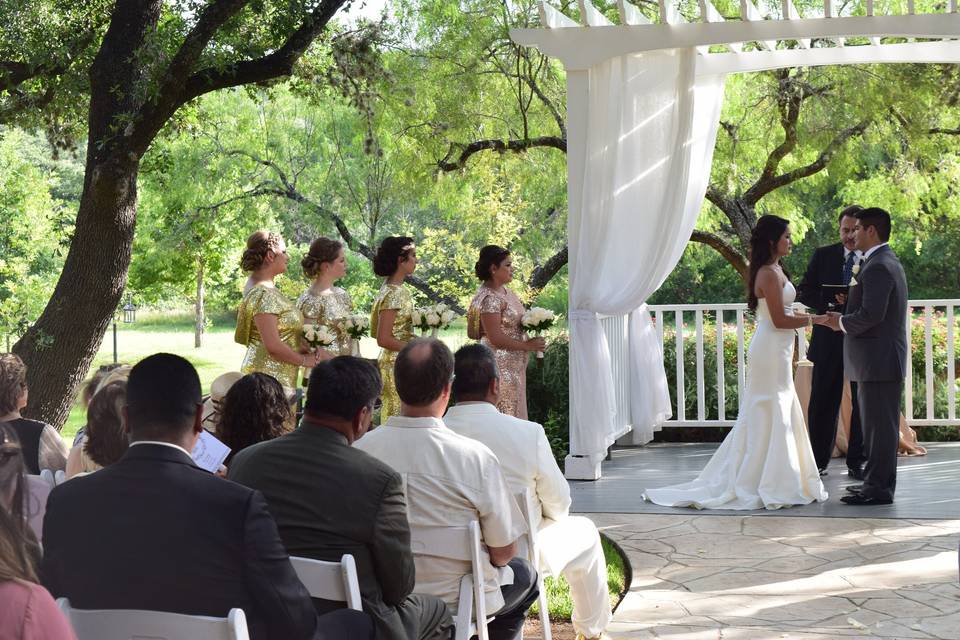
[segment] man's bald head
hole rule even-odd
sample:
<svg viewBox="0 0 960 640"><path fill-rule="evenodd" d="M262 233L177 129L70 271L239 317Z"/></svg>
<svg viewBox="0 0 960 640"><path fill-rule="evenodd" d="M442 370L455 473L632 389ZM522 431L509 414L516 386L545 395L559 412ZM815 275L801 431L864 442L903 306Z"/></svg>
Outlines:
<svg viewBox="0 0 960 640"><path fill-rule="evenodd" d="M452 353L444 343L435 338L420 338L412 340L400 351L395 364L394 373L398 395L403 403L415 407L423 407L429 405L441 397L453 378L454 360Z"/></svg>

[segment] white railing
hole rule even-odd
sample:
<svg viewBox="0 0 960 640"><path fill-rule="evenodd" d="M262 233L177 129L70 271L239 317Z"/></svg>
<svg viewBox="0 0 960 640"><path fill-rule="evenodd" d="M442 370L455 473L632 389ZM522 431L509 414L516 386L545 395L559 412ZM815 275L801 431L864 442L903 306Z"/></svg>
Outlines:
<svg viewBox="0 0 960 640"><path fill-rule="evenodd" d="M674 417L663 425L673 427L732 426L737 413L726 408L733 385L717 384L725 380L728 369L736 368L736 397L738 404L745 384L747 331L752 322L744 304L681 304L677 305L650 305L649 309L656 326L662 351L670 349L674 357L668 376L675 378L670 388ZM910 426L950 425L960 426L956 407L957 383L955 362L956 312L960 299L909 300L911 312L906 335L910 353L923 348L924 364L922 372L913 370L912 357L905 382L905 415ZM617 426L630 426L630 384L628 316L608 316L601 319L611 356L617 406ZM695 379L696 401L692 411L688 411L686 385L687 378ZM807 333L798 331L798 359L805 359ZM936 390L945 386L946 410L936 411ZM714 351L715 372L711 371L712 383L708 381L706 355L708 349ZM728 359L724 346L734 335L736 344L734 357ZM945 344L938 346L936 327L945 323ZM922 325L922 338L914 345L913 330L915 321ZM916 407L914 385L918 380L924 407ZM691 348L695 350L694 367L685 366L685 355ZM942 358L946 360L945 371L937 371L936 362ZM708 388L715 396L708 404ZM921 409L922 417L916 415L917 408ZM665 330L673 336L665 338Z"/></svg>

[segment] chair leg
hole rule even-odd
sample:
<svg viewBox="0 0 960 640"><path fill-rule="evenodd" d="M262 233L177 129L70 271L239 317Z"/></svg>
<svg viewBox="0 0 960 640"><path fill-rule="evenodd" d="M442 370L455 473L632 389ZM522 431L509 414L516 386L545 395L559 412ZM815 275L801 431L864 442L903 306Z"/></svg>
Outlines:
<svg viewBox="0 0 960 640"><path fill-rule="evenodd" d="M552 634L551 630L547 595L545 589L544 580L542 574L538 574L538 579L539 597L538 595L539 612L542 629L542 640L552 640Z"/></svg>

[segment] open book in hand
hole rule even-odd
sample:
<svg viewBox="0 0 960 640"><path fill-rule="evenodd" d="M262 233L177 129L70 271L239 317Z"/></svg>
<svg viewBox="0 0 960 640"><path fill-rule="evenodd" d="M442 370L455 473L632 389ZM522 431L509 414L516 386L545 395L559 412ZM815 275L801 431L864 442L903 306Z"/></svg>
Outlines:
<svg viewBox="0 0 960 640"><path fill-rule="evenodd" d="M191 454L194 461L198 466L212 473L216 473L232 449L206 430L201 430L198 440Z"/></svg>
<svg viewBox="0 0 960 640"><path fill-rule="evenodd" d="M836 298L837 294L847 295L849 290L849 286L840 284L822 284L822 299L824 304L828 310L838 310L843 307L843 303L839 303Z"/></svg>

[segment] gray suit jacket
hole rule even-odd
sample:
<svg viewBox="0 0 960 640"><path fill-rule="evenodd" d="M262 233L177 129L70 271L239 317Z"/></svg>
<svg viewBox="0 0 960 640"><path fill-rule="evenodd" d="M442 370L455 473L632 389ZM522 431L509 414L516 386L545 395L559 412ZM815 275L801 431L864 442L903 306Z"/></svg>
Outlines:
<svg viewBox="0 0 960 640"><path fill-rule="evenodd" d="M895 253L887 245L879 248L862 264L859 272L855 277L857 284L850 287L845 313L842 317L842 324L846 333L844 352L845 373L852 382L892 382L904 379L909 361L906 332L908 292L904 270Z"/></svg>
<svg viewBox="0 0 960 640"><path fill-rule="evenodd" d="M295 431L279 438L249 447L237 453L229 468L228 479L262 491L289 555L338 562L343 554L353 554L357 565L363 609L375 620L378 640L408 640L396 608L412 593L415 582L415 572L401 476L386 464L351 446L340 433L305 419ZM315 599L317 612L324 613L343 605Z"/></svg>

